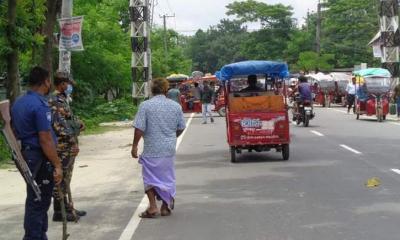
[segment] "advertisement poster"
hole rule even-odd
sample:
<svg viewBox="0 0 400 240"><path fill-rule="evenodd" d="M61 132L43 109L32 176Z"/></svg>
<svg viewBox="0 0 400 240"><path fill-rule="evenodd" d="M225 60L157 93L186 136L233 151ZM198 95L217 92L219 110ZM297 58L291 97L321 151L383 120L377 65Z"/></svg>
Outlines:
<svg viewBox="0 0 400 240"><path fill-rule="evenodd" d="M59 50L62 51L82 51L84 50L83 46L82 37L82 30L83 16L79 16L81 17L76 17L65 19L60 19L59 21L61 34L60 35L59 46Z"/></svg>

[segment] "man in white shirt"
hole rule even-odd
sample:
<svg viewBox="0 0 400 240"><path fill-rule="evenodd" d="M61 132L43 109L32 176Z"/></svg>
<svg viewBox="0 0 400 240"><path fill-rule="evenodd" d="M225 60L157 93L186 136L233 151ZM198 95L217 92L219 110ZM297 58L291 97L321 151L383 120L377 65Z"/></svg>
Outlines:
<svg viewBox="0 0 400 240"><path fill-rule="evenodd" d="M348 84L346 88L347 96L347 100L348 108L347 112L350 113L350 110L353 106L355 101L356 89L356 79L354 76L352 79L352 82ZM353 109L353 113L355 111L354 107Z"/></svg>

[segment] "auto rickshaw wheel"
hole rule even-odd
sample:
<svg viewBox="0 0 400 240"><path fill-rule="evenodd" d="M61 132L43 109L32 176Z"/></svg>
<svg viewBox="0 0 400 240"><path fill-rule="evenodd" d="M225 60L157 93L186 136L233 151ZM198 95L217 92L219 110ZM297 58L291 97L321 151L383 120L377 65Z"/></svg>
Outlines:
<svg viewBox="0 0 400 240"><path fill-rule="evenodd" d="M236 157L236 148L232 146L230 148L231 157L231 161L232 163L236 163L237 162Z"/></svg>
<svg viewBox="0 0 400 240"><path fill-rule="evenodd" d="M357 114L356 117L357 120L361 119L360 118L360 114Z"/></svg>
<svg viewBox="0 0 400 240"><path fill-rule="evenodd" d="M282 146L282 154L283 160L287 161L288 159L289 161L290 151L289 144L285 144L283 145Z"/></svg>
<svg viewBox="0 0 400 240"><path fill-rule="evenodd" d="M382 119L385 121L386 119L386 115L383 115Z"/></svg>

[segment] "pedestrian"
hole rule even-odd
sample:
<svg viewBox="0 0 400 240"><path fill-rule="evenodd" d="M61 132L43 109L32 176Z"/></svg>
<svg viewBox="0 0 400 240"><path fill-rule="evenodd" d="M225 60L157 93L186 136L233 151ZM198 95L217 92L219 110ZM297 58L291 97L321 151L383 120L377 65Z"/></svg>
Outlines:
<svg viewBox="0 0 400 240"><path fill-rule="evenodd" d="M74 166L75 158L79 152L78 140L79 130L84 126L73 114L68 99L71 94L73 89L72 85L73 83L68 73L62 72L56 72L54 79L55 90L48 101L52 111L53 121L52 127L57 137L57 152L62 162L64 179L61 184L61 188L64 198L67 214L67 221L78 221L81 216L85 216L87 212L74 209L70 184L72 178L72 174ZM54 199L53 204L54 210L53 221L62 221L61 205L60 201L61 197L56 189L54 189Z"/></svg>
<svg viewBox="0 0 400 240"><path fill-rule="evenodd" d="M397 108L397 116L400 120L400 83L398 84L397 84L394 90L394 101L396 102Z"/></svg>
<svg viewBox="0 0 400 240"><path fill-rule="evenodd" d="M173 84L167 94L167 97L172 100L178 103L179 104L181 104L180 98L181 94L178 88L177 89L177 84Z"/></svg>
<svg viewBox="0 0 400 240"><path fill-rule="evenodd" d="M208 81L204 81L203 85L204 85L203 89L201 92L202 113L203 119L203 124L207 124L208 115L210 118L211 123L215 122L214 121L211 111L211 106L214 95L214 90L209 86L209 82Z"/></svg>
<svg viewBox="0 0 400 240"><path fill-rule="evenodd" d="M191 90L191 91L193 98L194 101L200 101L201 97L201 89L199 85L200 84L196 82L195 81L194 86Z"/></svg>
<svg viewBox="0 0 400 240"><path fill-rule="evenodd" d="M352 77L352 82L348 83L347 88L346 86L347 99L347 103L348 107L347 111L348 115L350 113L350 109L353 108L353 113L355 112L355 108L354 103L355 105L356 87L356 77Z"/></svg>
<svg viewBox="0 0 400 240"><path fill-rule="evenodd" d="M164 79L156 79L152 81L151 91L154 97L149 100L143 102L140 106L134 121L135 133L131 153L133 158L139 158L139 162L142 166L142 172L145 192L149 200L149 208L138 216L144 218L153 218L158 216L160 211L162 216L169 216L174 208L174 200L176 193L174 160L175 161L177 137L180 136L185 128L185 122L181 106L175 102L167 98L166 95L168 88L168 81ZM144 148L142 154L138 157L138 145L142 136L144 140ZM156 202L156 198L162 201L161 209L159 210Z"/></svg>
<svg viewBox="0 0 400 240"><path fill-rule="evenodd" d="M52 128L52 115L46 97L50 92L51 84L48 71L40 67L36 67L31 70L28 83L30 88L25 95L16 100L12 108L12 123L17 137L21 142L21 150L31 172L41 191L41 201L36 200L35 194L32 188L28 184L25 206L24 228L25 230L24 240L42 240L47 239L46 233L48 229L48 217L47 212L50 207L54 184L59 185L63 177L61 161L58 156L56 148L57 140Z"/></svg>

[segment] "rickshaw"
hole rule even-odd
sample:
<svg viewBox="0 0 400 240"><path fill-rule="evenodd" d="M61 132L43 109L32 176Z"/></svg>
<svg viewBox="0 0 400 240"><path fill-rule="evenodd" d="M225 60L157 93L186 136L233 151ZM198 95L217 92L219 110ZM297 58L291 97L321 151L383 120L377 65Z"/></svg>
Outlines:
<svg viewBox="0 0 400 240"><path fill-rule="evenodd" d="M215 75L207 75L197 80L192 79L188 79L183 81L178 84L181 95L180 97L182 109L184 113L202 113L202 105L199 100L193 101L191 98L191 89L195 82L201 83L205 81L216 84L219 81ZM216 94L215 100L213 104L215 105L213 111L217 112L221 116L225 116L225 103L223 94ZM218 89L213 89L216 90Z"/></svg>
<svg viewBox="0 0 400 240"><path fill-rule="evenodd" d="M360 115L364 115L371 116L375 115L379 123L386 119L386 117L389 113L389 97L391 80L392 80L390 72L388 70L380 68L371 68L352 72L356 77L356 109L357 121L360 117Z"/></svg>
<svg viewBox="0 0 400 240"><path fill-rule="evenodd" d="M336 89L334 99L334 103L342 105L344 108L347 104L347 100L346 97L347 93L346 90L347 86L351 81L351 74L339 72L334 72L330 74L333 79L334 80L336 85Z"/></svg>
<svg viewBox="0 0 400 240"><path fill-rule="evenodd" d="M334 97L336 94L337 85L336 85L334 80L332 76L321 73L317 73L319 74L314 74L306 75L306 76L309 80L309 82L313 85L315 97L315 102L319 104L323 107L330 107L332 102L334 102Z"/></svg>
<svg viewBox="0 0 400 240"><path fill-rule="evenodd" d="M285 92L281 93L276 89L277 82L289 76L288 67L286 63L267 61L247 61L230 64L225 66L221 69L221 83L224 87L226 114L227 138L230 149L232 163L238 162L236 156L244 150L260 152L267 151L274 149L281 153L284 160L289 160L289 146L290 142L289 127L289 120ZM249 75L256 75L259 86L257 91L242 91L248 86L247 81ZM286 84L283 80L281 83Z"/></svg>

